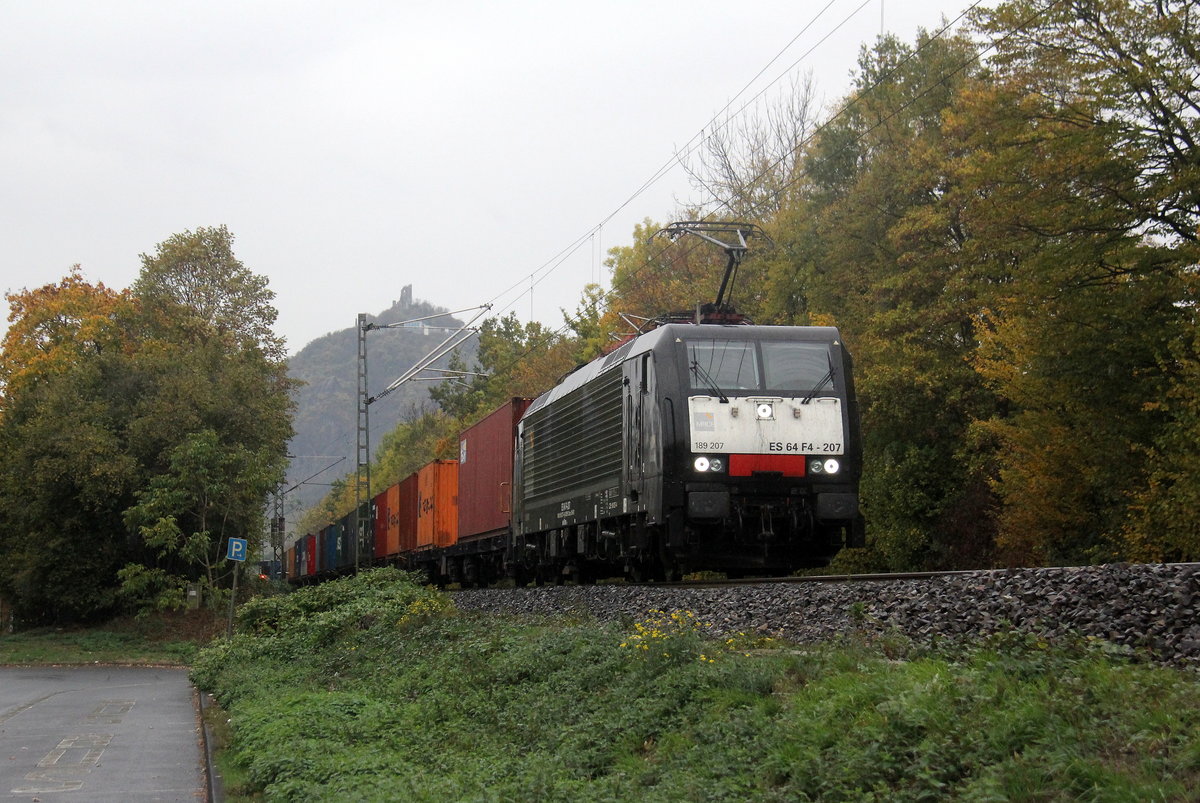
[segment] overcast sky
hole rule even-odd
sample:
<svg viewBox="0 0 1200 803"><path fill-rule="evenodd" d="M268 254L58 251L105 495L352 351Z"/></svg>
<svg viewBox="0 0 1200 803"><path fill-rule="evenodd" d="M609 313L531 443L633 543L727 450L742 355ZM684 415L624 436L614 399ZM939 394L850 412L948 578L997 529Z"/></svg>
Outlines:
<svg viewBox="0 0 1200 803"><path fill-rule="evenodd" d="M176 232L224 223L236 235L235 252L250 269L269 276L279 312L278 329L294 351L327 332L354 325L357 313L382 311L411 283L416 297L454 310L488 302L558 327L561 307L574 310L585 283L607 278L600 264L608 247L630 243L633 225L647 217L668 223L677 203L697 199L681 167L668 170L652 187L634 194L749 84L737 107L782 74L810 71L829 104L845 93L859 47L887 29L911 44L918 26L933 30L959 14L967 0L758 0L616 1L451 0L386 2L277 0L108 0L0 0L0 290L31 288L56 281L78 262L88 280L123 289L133 283L143 254Z"/></svg>

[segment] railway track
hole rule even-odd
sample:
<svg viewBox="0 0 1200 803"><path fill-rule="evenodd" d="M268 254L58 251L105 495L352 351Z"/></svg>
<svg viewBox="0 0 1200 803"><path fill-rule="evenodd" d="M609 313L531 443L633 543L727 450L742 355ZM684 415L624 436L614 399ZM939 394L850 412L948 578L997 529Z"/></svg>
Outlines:
<svg viewBox="0 0 1200 803"><path fill-rule="evenodd" d="M995 569L935 571L814 575L704 579L663 582L628 583L632 585L649 587L692 588L757 585L764 584L849 583L859 582L878 583L908 580L930 580L939 578L972 577L1012 574L1017 572L1058 571L1069 571L1086 567L1042 567L1031 569ZM1200 563L1170 563L1154 565L1183 569L1200 570Z"/></svg>
<svg viewBox="0 0 1200 803"><path fill-rule="evenodd" d="M854 582L882 582L939 578L944 577L975 575L985 572L1006 570L975 570L969 571L957 570L955 571L934 571L887 573L841 574L818 575L729 578L686 580L667 582L630 583L629 585L682 588L736 586L767 584L845 583Z"/></svg>
<svg viewBox="0 0 1200 803"><path fill-rule="evenodd" d="M454 599L459 608L536 615L558 614L585 615L616 622L637 619L651 610L687 609L714 626L714 632L760 631L803 643L855 636L899 636L923 645L945 640L979 641L993 634L1017 631L1051 642L1092 641L1169 664L1200 666L1200 564L1188 563L893 574L828 575L793 578L755 578L660 584L626 584L471 590L456 592Z"/></svg>

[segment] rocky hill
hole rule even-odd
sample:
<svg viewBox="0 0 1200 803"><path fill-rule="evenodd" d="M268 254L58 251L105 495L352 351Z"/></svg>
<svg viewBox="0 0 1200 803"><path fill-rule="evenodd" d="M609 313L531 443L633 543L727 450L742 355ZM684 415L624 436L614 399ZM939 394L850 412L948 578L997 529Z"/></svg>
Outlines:
<svg viewBox="0 0 1200 803"><path fill-rule="evenodd" d="M328 483L353 471L356 446L357 408L357 333L354 323L311 342L289 361L290 376L305 383L296 393L295 435L288 448L292 458L288 479L289 489L342 457L343 461L287 494L285 508L289 519L317 502L328 491ZM375 396L451 334L444 328L461 326L461 322L448 315L419 324L395 329L374 330L367 333L369 395ZM373 446L399 422L432 405L428 395L430 382L410 382L370 406L370 437ZM405 286L399 299L379 314L367 316L373 323L388 324L436 314L446 310L412 298L411 286ZM476 342L472 339L461 348L468 355L473 355ZM445 358L436 364L445 367Z"/></svg>

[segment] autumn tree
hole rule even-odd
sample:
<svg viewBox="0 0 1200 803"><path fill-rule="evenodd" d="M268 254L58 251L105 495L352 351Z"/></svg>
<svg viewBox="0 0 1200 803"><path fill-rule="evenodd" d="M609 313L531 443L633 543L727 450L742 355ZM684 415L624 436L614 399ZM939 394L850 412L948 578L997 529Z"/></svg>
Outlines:
<svg viewBox="0 0 1200 803"><path fill-rule="evenodd" d="M631 323L675 312L685 312L715 301L723 280L728 262L727 252L714 244L691 236L668 237L663 227L648 219L634 228L632 245L610 248L607 264L612 273L611 288L606 298L607 313L604 326L628 333L631 329ZM750 255L739 269L737 280L727 288L725 301L756 320L761 307L763 284L757 273L761 254L769 250L769 243L752 238ZM684 218L699 219L699 211L694 209L681 212ZM713 223L730 222L722 218L712 217L705 220Z"/></svg>
<svg viewBox="0 0 1200 803"><path fill-rule="evenodd" d="M261 531L264 498L282 476L291 406L282 341L270 333L275 314L265 281L249 272L232 255L232 236L222 227L175 235L144 261L141 275L133 290L120 294L84 282L76 270L58 284L10 295L11 323L0 359L0 588L12 597L22 621L84 619L105 615L121 601L168 606L182 602L182 583L199 579L215 591L220 582L217 560L229 535L255 538Z"/></svg>
<svg viewBox="0 0 1200 803"><path fill-rule="evenodd" d="M141 467L128 455L120 427L130 410L123 366L130 343L120 320L128 299L102 286L86 283L76 267L60 282L8 295L11 322L0 357L0 592L14 602L19 621L88 619L115 605L114 574L129 556L121 515L143 478Z"/></svg>
<svg viewBox="0 0 1200 803"><path fill-rule="evenodd" d="M998 37L991 84L967 94L950 124L971 154L962 171L970 199L969 217L982 247L977 259L976 280L992 282L976 367L1005 402L1005 409L980 425L996 439L999 468L995 486L1004 503L1000 515L1000 542L1012 562L1074 562L1119 559L1129 555L1130 542L1146 548L1162 535L1145 529L1169 499L1186 499L1197 491L1180 467L1192 461L1196 445L1183 434L1194 430L1196 224L1200 221L1195 142L1200 95L1195 44L1196 11L1193 5L1122 0L1084 0L1045 7L1021 0L980 15L980 30ZM1141 554L1198 554L1178 541L1172 549L1140 549ZM1131 499L1146 516L1131 524Z"/></svg>
<svg viewBox="0 0 1200 803"><path fill-rule="evenodd" d="M854 93L813 139L793 182L794 196L765 224L781 245L768 259L766 321L839 324L855 354L864 413L866 460L863 491L877 562L886 567L987 563L994 533L998 562L1033 563L1196 555L1187 501L1200 497L1195 476L1196 388L1197 76L1193 4L1081 0L1062 4L1015 2L976 14L975 38L920 35L914 48L886 38L863 56Z"/></svg>
<svg viewBox="0 0 1200 803"><path fill-rule="evenodd" d="M972 289L961 282L962 252L969 245L956 208L943 202L949 191L948 155L941 127L942 116L971 71L973 48L964 38L920 35L915 48L888 36L861 54L854 91L808 146L792 200L767 226L777 239L778 249L764 257L767 268L763 319L783 324L838 324L855 358L864 433L863 499L875 567L892 569L964 565L987 561L992 537L987 511L991 501L983 463L967 436L973 417L989 412L989 395L966 359L974 347L973 326L976 304Z"/></svg>
<svg viewBox="0 0 1200 803"><path fill-rule="evenodd" d="M772 103L734 111L714 123L702 136L701 145L685 166L692 184L706 195L724 216L754 222L770 221L783 209L792 197L803 170L804 146L818 128L819 120L816 84L811 72L791 82Z"/></svg>

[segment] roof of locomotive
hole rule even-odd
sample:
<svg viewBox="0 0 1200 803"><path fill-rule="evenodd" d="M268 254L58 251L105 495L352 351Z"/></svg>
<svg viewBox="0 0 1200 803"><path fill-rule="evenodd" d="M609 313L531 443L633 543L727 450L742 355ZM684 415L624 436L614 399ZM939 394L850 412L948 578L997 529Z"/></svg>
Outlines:
<svg viewBox="0 0 1200 803"><path fill-rule="evenodd" d="M528 408L524 417L591 381L608 370L613 369L632 357L654 350L667 340L706 339L724 339L783 340L819 342L840 342L840 333L836 327L691 324L672 323L663 325L630 339L612 351L578 367L552 388L539 396Z"/></svg>

